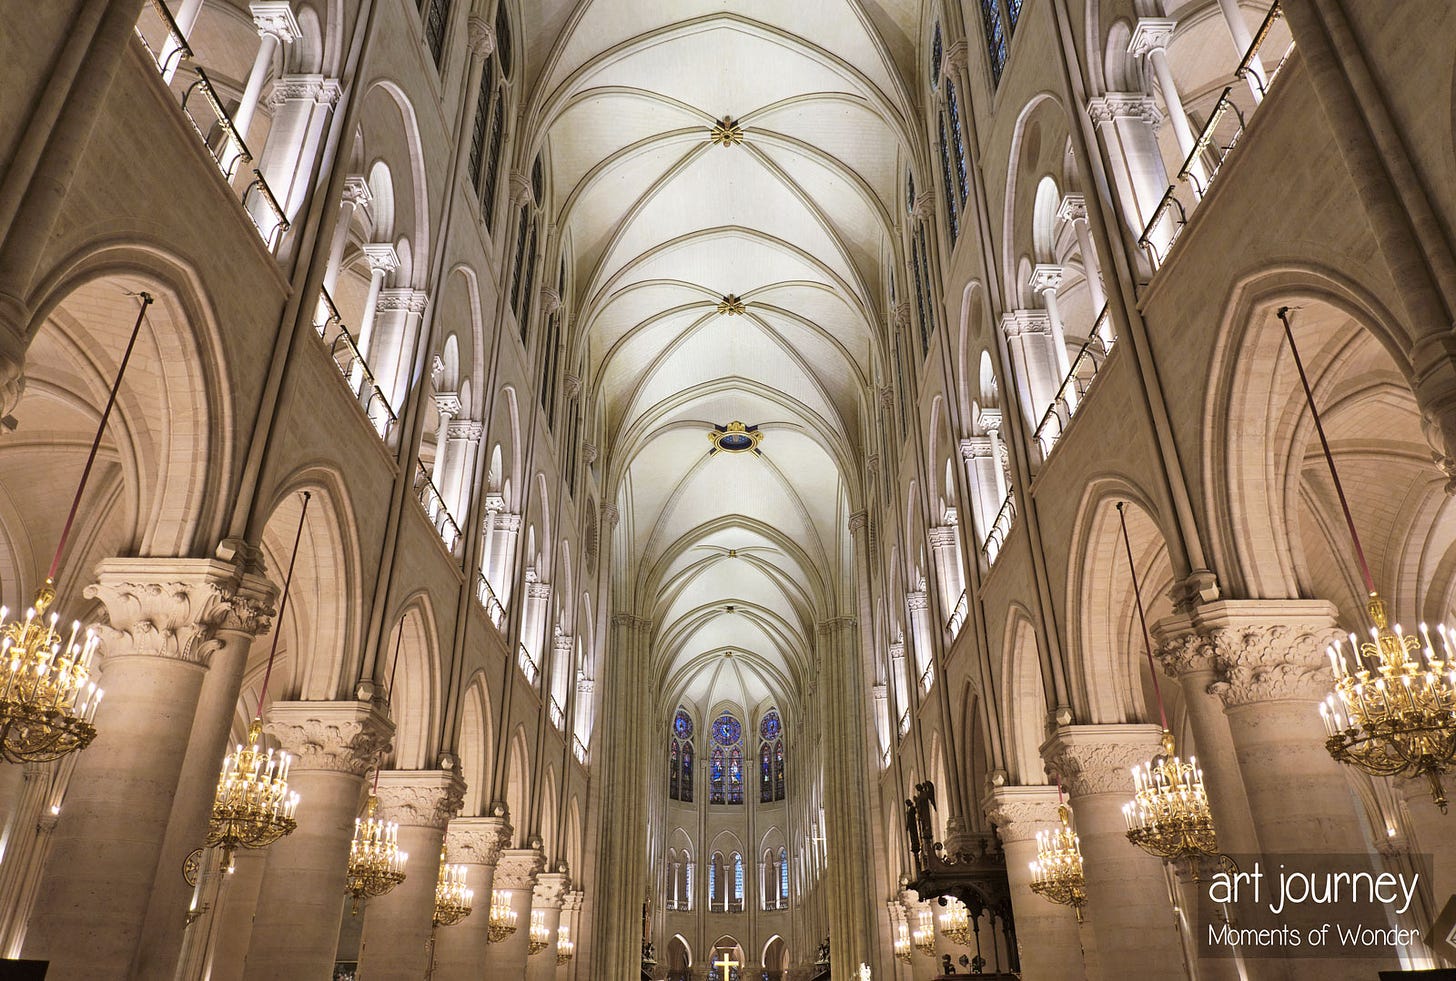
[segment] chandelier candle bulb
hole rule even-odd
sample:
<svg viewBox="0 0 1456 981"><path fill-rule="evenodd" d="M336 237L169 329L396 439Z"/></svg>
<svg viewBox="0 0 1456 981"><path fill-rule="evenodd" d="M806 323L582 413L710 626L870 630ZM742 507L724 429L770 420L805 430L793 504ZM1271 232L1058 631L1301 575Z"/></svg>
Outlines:
<svg viewBox="0 0 1456 981"><path fill-rule="evenodd" d="M92 630L82 634L80 622L74 622L66 641L57 630L59 615L45 613L54 599L53 585L48 579L22 621L6 623L9 608L0 607L0 673L0 759L12 763L47 762L86 747L97 734L93 722L102 691L91 680L92 660L100 642Z"/></svg>

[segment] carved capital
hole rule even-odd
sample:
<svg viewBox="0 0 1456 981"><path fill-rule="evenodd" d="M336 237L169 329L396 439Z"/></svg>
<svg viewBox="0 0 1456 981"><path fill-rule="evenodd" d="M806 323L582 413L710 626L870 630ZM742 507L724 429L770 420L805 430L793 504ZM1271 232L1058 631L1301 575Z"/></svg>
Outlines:
<svg viewBox="0 0 1456 981"><path fill-rule="evenodd" d="M933 550L952 547L957 543L958 529L955 524L946 524L931 527L927 536Z"/></svg>
<svg viewBox="0 0 1456 981"><path fill-rule="evenodd" d="M483 59L492 55L496 47L496 36L492 25L483 17L476 15L471 15L467 22L467 29L468 47L472 54Z"/></svg>
<svg viewBox="0 0 1456 981"><path fill-rule="evenodd" d="M289 44L301 37L302 33L289 3L282 0L256 0L249 5L255 27L262 37L272 36L281 43Z"/></svg>
<svg viewBox="0 0 1456 981"><path fill-rule="evenodd" d="M597 446L594 442L587 441L582 444L581 450L583 458L588 465L592 465L597 461L599 454L599 450Z"/></svg>
<svg viewBox="0 0 1456 981"><path fill-rule="evenodd" d="M1086 198L1082 193L1067 193L1061 200L1056 215L1059 220L1074 223L1087 220Z"/></svg>
<svg viewBox="0 0 1456 981"><path fill-rule="evenodd" d="M601 510L602 520L608 529L612 529L616 527L620 519L620 510L614 503L604 504Z"/></svg>
<svg viewBox="0 0 1456 981"><path fill-rule="evenodd" d="M423 291L409 288L382 289L378 295L377 310L381 312L398 311L419 315L423 314L428 300L428 294Z"/></svg>
<svg viewBox="0 0 1456 981"><path fill-rule="evenodd" d="M1056 788L1047 786L1006 786L993 789L983 800L983 808L987 818L995 827L1002 842L1008 844L1036 839L1037 832L1054 830L1061 825L1057 814L1058 796Z"/></svg>
<svg viewBox="0 0 1456 981"><path fill-rule="evenodd" d="M978 415L977 424L986 434L998 434L1002 425L1003 415L1001 409L983 407Z"/></svg>
<svg viewBox="0 0 1456 981"><path fill-rule="evenodd" d="M1332 621L1326 623L1241 625L1215 631L1210 639L1222 677L1209 690L1219 696L1227 707L1282 700L1318 702L1331 691L1333 682L1325 650L1344 633Z"/></svg>
<svg viewBox="0 0 1456 981"><path fill-rule="evenodd" d="M538 849L505 849L500 852L494 879L494 887L513 890L532 889L538 875L544 867L545 861L544 855Z"/></svg>
<svg viewBox="0 0 1456 981"><path fill-rule="evenodd" d="M548 582L542 582L538 580L528 580L526 584L526 593L528 598L544 600L549 599L552 593L552 585Z"/></svg>
<svg viewBox="0 0 1456 981"><path fill-rule="evenodd" d="M517 513L505 511L501 511L495 515L495 530L514 533L519 531L521 523L521 516Z"/></svg>
<svg viewBox="0 0 1456 981"><path fill-rule="evenodd" d="M264 728L294 759L294 768L298 770L333 770L361 776L374 767L391 748L394 725L374 705L359 701L324 702L274 702L268 710Z"/></svg>
<svg viewBox="0 0 1456 981"><path fill-rule="evenodd" d="M450 421L446 428L447 439L456 439L474 442L479 440L483 434L483 425L478 421L470 419L455 419Z"/></svg>
<svg viewBox="0 0 1456 981"><path fill-rule="evenodd" d="M891 308L891 326L897 330L904 329L910 324L911 314L911 308L909 302L905 300L900 300Z"/></svg>
<svg viewBox="0 0 1456 981"><path fill-rule="evenodd" d="M382 818L406 826L445 828L463 805L465 783L458 773L447 770L408 771L404 770L384 770L379 775L379 782L376 794L379 802L379 813Z"/></svg>
<svg viewBox="0 0 1456 981"><path fill-rule="evenodd" d="M866 510L859 510L850 515L848 521L848 528L852 534L860 532L866 529L868 525L868 515Z"/></svg>
<svg viewBox="0 0 1456 981"><path fill-rule="evenodd" d="M837 631L853 629L858 623L854 616L839 616L820 621L817 626L821 636L827 636Z"/></svg>
<svg viewBox="0 0 1456 981"><path fill-rule="evenodd" d="M1129 93L1114 92L1089 100L1086 111L1094 124L1113 123L1123 119L1131 119L1140 121L1155 127L1162 121L1162 115L1151 97L1142 93Z"/></svg>
<svg viewBox="0 0 1456 981"><path fill-rule="evenodd" d="M327 79L318 74L292 74L278 77L274 80L268 102L270 106L275 109L287 102L296 101L315 103L331 106L337 103L340 92L340 86L336 79Z"/></svg>
<svg viewBox="0 0 1456 981"><path fill-rule="evenodd" d="M345 178L343 196L344 200L358 207L366 207L372 202L372 195L366 179L360 175L350 175Z"/></svg>
<svg viewBox="0 0 1456 981"><path fill-rule="evenodd" d="M569 656L574 642L574 637L570 634L560 633L562 634L556 634L553 640L553 648L555 653L559 656Z"/></svg>
<svg viewBox="0 0 1456 981"><path fill-rule="evenodd" d="M956 80L955 73L966 66L968 59L968 47L967 42L963 37L946 47L943 55L941 73L941 78L954 84Z"/></svg>
<svg viewBox="0 0 1456 981"><path fill-rule="evenodd" d="M397 269L400 263L398 255L393 245L385 243L371 243L363 246L361 250L366 258L372 273L386 275Z"/></svg>
<svg viewBox="0 0 1456 981"><path fill-rule="evenodd" d="M485 866L495 866L498 862L501 852L509 843L513 829L507 820L501 817L459 817L451 820L448 826L448 846L450 859L455 862Z"/></svg>
<svg viewBox="0 0 1456 981"><path fill-rule="evenodd" d="M1127 53L1139 59L1157 49L1166 49L1176 26L1176 21L1168 18L1143 17L1139 19L1128 44Z"/></svg>
<svg viewBox="0 0 1456 981"><path fill-rule="evenodd" d="M437 411L442 417L454 417L460 415L462 408L462 403L457 393L451 392L438 392L433 395Z"/></svg>
<svg viewBox="0 0 1456 981"><path fill-rule="evenodd" d="M933 215L933 195L927 191L923 191L915 197L910 210L910 216L918 222L928 221Z"/></svg>
<svg viewBox="0 0 1456 981"><path fill-rule="evenodd" d="M627 613L613 613L611 620L612 626L644 632L650 631L652 623L650 619Z"/></svg>
<svg viewBox="0 0 1456 981"><path fill-rule="evenodd" d="M561 307L562 298L560 292L553 286L543 286L538 290L539 301L543 314L547 316L555 314Z"/></svg>
<svg viewBox="0 0 1456 981"><path fill-rule="evenodd" d="M102 561L98 571L98 581L84 589L85 597L98 600L105 608L105 621L96 626L106 657L149 656L169 658L205 666L225 641L217 635L221 629L253 634L266 630L273 611L274 588L264 578L241 571L241 566L214 559L163 559L115 558Z"/></svg>
<svg viewBox="0 0 1456 981"><path fill-rule="evenodd" d="M1001 328L1006 337L1011 338L1027 335L1050 335L1051 331L1050 318L1046 310L1013 310L1004 314L1001 321Z"/></svg>
<svg viewBox="0 0 1456 981"><path fill-rule="evenodd" d="M543 872L538 875L532 891L532 909L561 908L566 894L570 887L571 880L569 875L561 872Z"/></svg>
<svg viewBox="0 0 1456 981"><path fill-rule="evenodd" d="M1027 284L1034 292L1041 293L1049 291L1055 293L1059 288L1064 278L1064 269L1061 265L1052 263L1038 263L1032 268Z"/></svg>
<svg viewBox="0 0 1456 981"><path fill-rule="evenodd" d="M906 593L906 603L907 609L913 612L928 609L928 593L924 590L914 590Z"/></svg>
<svg viewBox="0 0 1456 981"><path fill-rule="evenodd" d="M581 911L584 896L584 892L580 890L574 890L567 893L563 900L562 910L563 914L567 914Z"/></svg>
<svg viewBox="0 0 1456 981"><path fill-rule="evenodd" d="M582 389L582 381L580 376L570 372L566 372L563 377L563 391L566 397L569 401L578 398Z"/></svg>
<svg viewBox="0 0 1456 981"><path fill-rule="evenodd" d="M520 170L512 170L508 177L508 185L511 202L518 207L532 201L534 196L532 185L529 174Z"/></svg>
<svg viewBox="0 0 1456 981"><path fill-rule="evenodd" d="M1057 774L1073 798L1105 793L1132 794L1131 767L1145 763L1160 750L1161 728L1155 725L1128 724L1124 725L1082 725L1060 727L1040 749L1049 773Z"/></svg>
<svg viewBox="0 0 1456 981"><path fill-rule="evenodd" d="M579 678L576 685L576 690L579 695L591 696L595 690L595 683L594 679L588 678Z"/></svg>

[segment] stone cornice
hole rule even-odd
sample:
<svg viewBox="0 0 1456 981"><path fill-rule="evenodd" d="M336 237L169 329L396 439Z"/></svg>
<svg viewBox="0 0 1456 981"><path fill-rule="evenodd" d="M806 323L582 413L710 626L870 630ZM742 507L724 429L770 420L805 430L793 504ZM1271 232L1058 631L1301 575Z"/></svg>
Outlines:
<svg viewBox="0 0 1456 981"><path fill-rule="evenodd" d="M378 297L377 308L380 312L388 311L403 311L415 314L423 314L428 300L428 293L410 288L381 289Z"/></svg>
<svg viewBox="0 0 1456 981"><path fill-rule="evenodd" d="M1001 320L1001 329L1006 337L1011 338L1026 335L1049 335L1051 331L1050 317L1046 310L1013 310L1005 313Z"/></svg>
<svg viewBox="0 0 1456 981"><path fill-rule="evenodd" d="M983 809L988 820L996 826L997 832L1003 843L1008 844L1035 839L1038 832L1057 828L1060 824L1056 811L1058 796L1056 789L1050 786L1007 786L993 789L983 800Z"/></svg>
<svg viewBox="0 0 1456 981"><path fill-rule="evenodd" d="M532 909L561 908L566 894L571 884L571 879L568 874L560 872L543 872L538 875L532 891Z"/></svg>
<svg viewBox="0 0 1456 981"><path fill-rule="evenodd" d="M1162 116L1151 97L1142 93L1109 92L1103 96L1091 99L1087 105L1087 112L1094 124L1113 123L1120 119L1136 119L1155 127L1161 122Z"/></svg>

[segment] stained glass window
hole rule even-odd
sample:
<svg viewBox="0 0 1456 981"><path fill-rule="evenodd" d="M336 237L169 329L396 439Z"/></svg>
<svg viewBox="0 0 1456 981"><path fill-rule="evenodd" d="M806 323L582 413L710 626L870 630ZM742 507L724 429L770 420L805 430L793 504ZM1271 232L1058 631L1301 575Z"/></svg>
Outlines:
<svg viewBox="0 0 1456 981"><path fill-rule="evenodd" d="M715 742L721 746L729 746L738 743L741 737L741 725L737 719L728 712L724 712L713 722L713 734Z"/></svg>
<svg viewBox="0 0 1456 981"><path fill-rule="evenodd" d="M680 780L681 764L679 746L675 741L670 749L670 786L669 793L670 799L676 800L680 799Z"/></svg>
<svg viewBox="0 0 1456 981"><path fill-rule="evenodd" d="M725 755L722 746L715 746L710 757L710 803L715 804L725 803L724 779L725 775Z"/></svg>
<svg viewBox="0 0 1456 981"><path fill-rule="evenodd" d="M727 804L740 804L744 803L743 790L743 754L741 748L735 747L729 752L728 770Z"/></svg>
<svg viewBox="0 0 1456 981"><path fill-rule="evenodd" d="M694 755L691 743L683 744L682 762L681 795L679 799L685 802L692 802L694 798L693 791L694 769L693 770Z"/></svg>
<svg viewBox="0 0 1456 981"><path fill-rule="evenodd" d="M670 751L670 799L688 802L693 801L693 765L694 757L692 739L694 728L691 718L681 706L674 717Z"/></svg>
<svg viewBox="0 0 1456 981"><path fill-rule="evenodd" d="M742 904L745 895L744 886L744 864L741 854L733 853L733 892L732 901Z"/></svg>
<svg viewBox="0 0 1456 981"><path fill-rule="evenodd" d="M940 26L937 22L934 28L932 41L930 85L933 90L937 87L942 68L943 50L942 36Z"/></svg>
<svg viewBox="0 0 1456 981"><path fill-rule="evenodd" d="M781 732L781 723L776 710L770 710L763 718L760 728L760 738L770 742L777 739Z"/></svg>
<svg viewBox="0 0 1456 981"><path fill-rule="evenodd" d="M785 796L785 757L782 739L776 743L774 768L775 774L775 800L783 800Z"/></svg>
<svg viewBox="0 0 1456 981"><path fill-rule="evenodd" d="M423 12L423 25L425 39L438 69L442 60L446 30L450 8L449 0L426 0Z"/></svg>
<svg viewBox="0 0 1456 981"><path fill-rule="evenodd" d="M998 0L981 0L983 26L989 60L994 84L998 84L1007 59L1007 47Z"/></svg>
<svg viewBox="0 0 1456 981"><path fill-rule="evenodd" d="M947 80L946 93L947 110L950 116L953 151L960 202L963 207L968 195L968 185L966 153L962 132L958 100L954 83Z"/></svg>
<svg viewBox="0 0 1456 981"><path fill-rule="evenodd" d="M721 860L720 856L715 854L709 864L708 881L708 888L710 904L717 898L716 893L718 882L719 865Z"/></svg>
<svg viewBox="0 0 1456 981"><path fill-rule="evenodd" d="M1006 0L1006 3L1010 29L1014 32L1018 23L1022 6L1022 0Z"/></svg>
<svg viewBox="0 0 1456 981"><path fill-rule="evenodd" d="M779 854L780 892L780 896L782 903L787 904L789 893L789 875L786 848L781 848Z"/></svg>
<svg viewBox="0 0 1456 981"><path fill-rule="evenodd" d="M773 801L773 776L770 744L766 743L761 744L760 755L760 774L761 792L760 799L763 804Z"/></svg>
<svg viewBox="0 0 1456 981"><path fill-rule="evenodd" d="M938 119L939 148L947 218L951 240L953 243L958 236L959 228L954 186L952 177L949 146L948 145L945 118L943 113Z"/></svg>
<svg viewBox="0 0 1456 981"><path fill-rule="evenodd" d="M761 741L759 755L760 769L760 802L765 803L784 800L782 722L776 710L770 709L761 720L759 733Z"/></svg>
<svg viewBox="0 0 1456 981"><path fill-rule="evenodd" d="M679 708L674 720L673 727L675 736L680 739L691 739L694 734L694 729L692 719L684 709Z"/></svg>

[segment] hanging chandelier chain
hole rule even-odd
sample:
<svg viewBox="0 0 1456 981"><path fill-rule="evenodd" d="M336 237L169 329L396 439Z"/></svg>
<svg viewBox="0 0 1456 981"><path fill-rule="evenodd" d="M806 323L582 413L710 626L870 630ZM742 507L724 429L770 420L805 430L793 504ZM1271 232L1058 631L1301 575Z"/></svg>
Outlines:
<svg viewBox="0 0 1456 981"><path fill-rule="evenodd" d="M149 293L143 291L133 294L140 298L140 308L111 387L107 401L102 413L67 517L62 529L47 577L48 581L54 581L58 573L61 560L98 454L103 437L143 323L146 319L148 307L155 301Z"/></svg>
<svg viewBox="0 0 1456 981"><path fill-rule="evenodd" d="M1291 308L1284 305L1278 309L1277 315L1283 325L1284 334L1296 367L1310 412L1353 545L1356 557L1367 594L1376 594L1376 588L1351 511L1322 422L1309 380L1294 338L1289 312Z"/></svg>
<svg viewBox="0 0 1456 981"><path fill-rule="evenodd" d="M292 580L312 493L306 490L302 494L303 502L281 597L270 650L258 699L257 716L261 718L280 639L283 620L289 598Z"/></svg>
<svg viewBox="0 0 1456 981"><path fill-rule="evenodd" d="M1129 565L1134 592L1135 604L1144 641L1146 655L1162 727L1166 731L1170 730L1162 695L1157 666L1153 655L1151 641L1140 591L1140 586L1132 553L1125 515L1126 502L1120 500L1116 506L1118 511L1122 538Z"/></svg>

